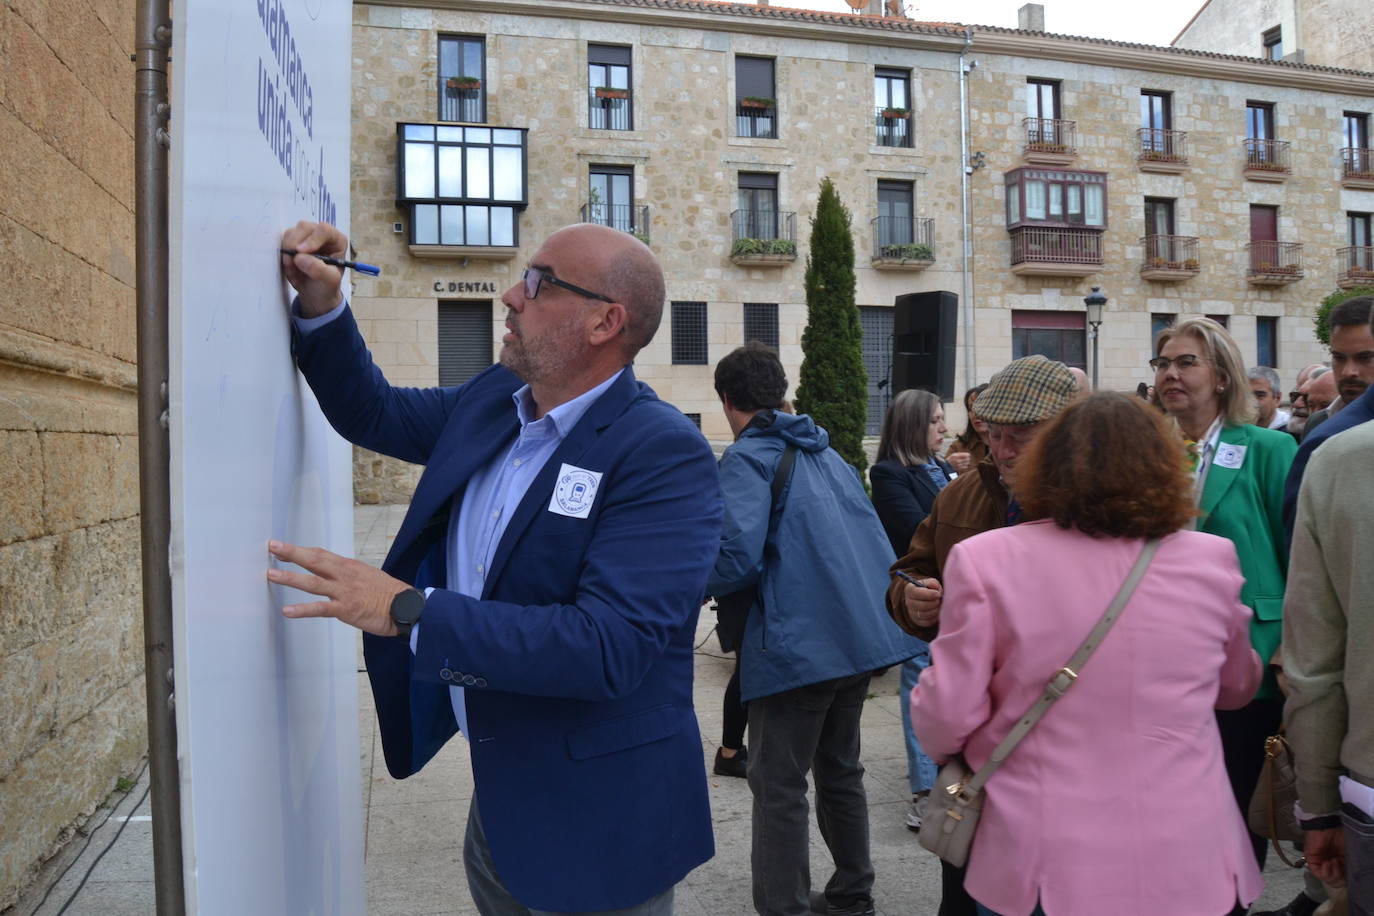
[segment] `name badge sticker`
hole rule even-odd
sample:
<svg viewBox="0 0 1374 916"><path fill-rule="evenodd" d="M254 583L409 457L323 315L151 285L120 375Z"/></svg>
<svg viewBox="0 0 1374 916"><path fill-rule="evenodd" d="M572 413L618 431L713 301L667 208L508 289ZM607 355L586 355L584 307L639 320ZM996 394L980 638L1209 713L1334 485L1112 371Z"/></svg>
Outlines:
<svg viewBox="0 0 1374 916"><path fill-rule="evenodd" d="M1217 449L1213 463L1218 466L1230 469L1240 469L1244 462L1247 446L1231 444L1220 444Z"/></svg>
<svg viewBox="0 0 1374 916"><path fill-rule="evenodd" d="M592 507L602 478L602 472L594 472L563 463L560 468L556 484L547 510L568 517L586 519Z"/></svg>

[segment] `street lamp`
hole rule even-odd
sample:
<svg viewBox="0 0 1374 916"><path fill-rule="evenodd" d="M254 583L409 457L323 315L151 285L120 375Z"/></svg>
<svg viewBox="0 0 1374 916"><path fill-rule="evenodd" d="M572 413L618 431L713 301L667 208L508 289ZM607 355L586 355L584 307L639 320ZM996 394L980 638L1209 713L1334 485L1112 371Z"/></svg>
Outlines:
<svg viewBox="0 0 1374 916"><path fill-rule="evenodd" d="M1099 378L1099 329L1103 321L1103 314L1108 298L1101 293L1100 287L1094 285L1089 296L1085 297L1084 301L1087 312L1087 321L1091 329L1093 365L1092 376L1092 386L1094 390L1098 390Z"/></svg>

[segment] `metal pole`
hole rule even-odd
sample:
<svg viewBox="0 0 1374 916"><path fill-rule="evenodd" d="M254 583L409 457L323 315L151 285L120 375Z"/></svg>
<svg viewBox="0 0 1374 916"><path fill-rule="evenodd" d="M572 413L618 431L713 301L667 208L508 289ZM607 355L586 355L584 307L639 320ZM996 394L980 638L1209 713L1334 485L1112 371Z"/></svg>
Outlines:
<svg viewBox="0 0 1374 916"><path fill-rule="evenodd" d="M973 248L971 220L970 179L972 168L970 161L970 131L967 80L972 66L967 61L967 55L972 39L972 29L965 29L965 46L960 50L959 62L961 166L960 173L961 187L962 245L961 268L961 310L963 318L965 390L974 387L977 377L974 306L972 299L972 287L971 264Z"/></svg>
<svg viewBox="0 0 1374 916"><path fill-rule="evenodd" d="M1093 349L1093 358L1092 387L1095 392L1099 389L1099 349L1100 323L1092 323Z"/></svg>
<svg viewBox="0 0 1374 916"><path fill-rule="evenodd" d="M136 242L138 409L143 606L144 610L145 670L156 910L159 916L180 916L185 913L177 741L173 702L173 654L170 561L170 448L167 422L169 362L168 302L168 135L165 125L170 112L167 75L171 28L167 0L138 0L136 27Z"/></svg>

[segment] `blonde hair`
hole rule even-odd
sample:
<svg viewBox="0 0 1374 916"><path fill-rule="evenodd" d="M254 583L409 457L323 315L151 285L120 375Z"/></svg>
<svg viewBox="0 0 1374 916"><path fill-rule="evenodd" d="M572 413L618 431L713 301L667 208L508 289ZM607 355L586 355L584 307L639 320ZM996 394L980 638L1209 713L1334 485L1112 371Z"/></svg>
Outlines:
<svg viewBox="0 0 1374 916"><path fill-rule="evenodd" d="M1222 325L1210 318L1200 316L1186 318L1159 332L1155 341L1155 354L1158 355L1163 346L1173 338L1190 335L1201 339L1203 352L1196 355L1210 361L1223 391L1218 394L1219 407L1226 426L1236 426L1252 423L1258 415L1254 397L1246 382L1248 374L1238 346L1227 330Z"/></svg>

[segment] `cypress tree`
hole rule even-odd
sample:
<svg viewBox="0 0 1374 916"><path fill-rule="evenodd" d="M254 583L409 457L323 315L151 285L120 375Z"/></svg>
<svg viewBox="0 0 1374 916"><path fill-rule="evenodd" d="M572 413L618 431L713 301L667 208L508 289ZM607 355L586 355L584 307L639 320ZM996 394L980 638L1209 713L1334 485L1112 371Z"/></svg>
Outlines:
<svg viewBox="0 0 1374 916"><path fill-rule="evenodd" d="M854 250L849 213L842 203L829 177L821 183L819 199L813 216L805 280L808 321L802 339L803 357L796 397L797 410L809 414L829 432L830 445L863 476L868 463L862 445L867 413L867 379L862 360L862 336L855 296Z"/></svg>

